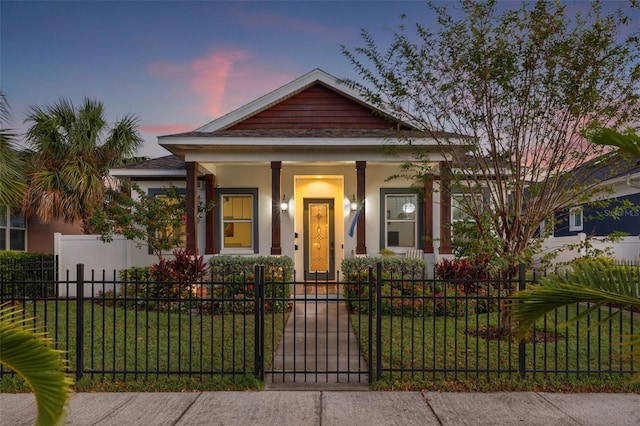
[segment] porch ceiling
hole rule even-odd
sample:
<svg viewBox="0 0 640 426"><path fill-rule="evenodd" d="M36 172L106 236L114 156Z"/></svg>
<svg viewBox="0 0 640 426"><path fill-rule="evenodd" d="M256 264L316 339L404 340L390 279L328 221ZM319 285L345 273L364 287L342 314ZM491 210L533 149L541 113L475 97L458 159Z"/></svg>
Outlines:
<svg viewBox="0 0 640 426"><path fill-rule="evenodd" d="M349 161L340 160L332 161L317 161L308 160L304 161L282 161L283 167L290 166L307 166L330 167L355 166L355 161ZM230 166L230 162L223 162L199 161L198 164L201 171L213 172L217 166L225 164ZM270 165L270 161L236 161L232 163L234 166L243 166ZM368 161L367 164L372 166L375 165L393 165L400 166L404 162L394 161Z"/></svg>

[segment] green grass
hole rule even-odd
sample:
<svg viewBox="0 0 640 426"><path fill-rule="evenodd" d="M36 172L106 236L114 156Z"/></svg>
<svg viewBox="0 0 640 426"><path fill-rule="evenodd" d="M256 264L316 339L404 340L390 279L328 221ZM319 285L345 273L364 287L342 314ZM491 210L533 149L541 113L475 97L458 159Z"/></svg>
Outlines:
<svg viewBox="0 0 640 426"><path fill-rule="evenodd" d="M173 313L127 309L117 306L105 306L84 302L84 377L76 385L76 390L157 390L178 391L186 389L198 390L255 389L262 387L261 382L253 378L254 362L254 314L193 314L189 312ZM70 369L76 369L76 302L70 302L38 302L25 304L25 315L34 317L39 324L46 324L47 333L57 342L58 348L66 351ZM265 363L269 365L274 348L278 344L288 313L265 315ZM0 392L29 390L14 377L0 379ZM148 370L144 374L138 370Z"/></svg>
<svg viewBox="0 0 640 426"><path fill-rule="evenodd" d="M580 322L558 330L560 339L545 342L527 343L525 347L527 375L522 379L518 371L518 343L506 339L486 339L481 336L470 334L466 330L487 329L499 326L501 319L499 313L492 313L455 317L435 317L413 318L386 315L382 317L381 363L383 371L380 380L372 386L377 389L499 390L545 389L550 390L574 389L597 390L613 389L638 392L638 384L629 382L631 375L627 372L640 370L640 359L633 360L623 356L620 343L629 333L640 330L640 320L633 320L627 315L601 325L595 314ZM362 348L368 348L368 316L351 315L351 320ZM575 313L575 307L547 316L547 329L555 331L555 326L564 322ZM375 373L376 357L374 353L367 361L372 363ZM604 374L594 374L598 370L604 370ZM607 313L601 313L600 320L606 317ZM542 372L533 374L534 369ZM541 323L536 328L543 328Z"/></svg>
<svg viewBox="0 0 640 426"><path fill-rule="evenodd" d="M611 322L599 326L595 315L560 331L559 341L526 344L526 369L564 370L560 373L528 373L523 380L518 373L518 344L507 340L490 340L468 334L467 330L501 325L498 312L468 316L412 318L386 315L382 317L382 366L385 370L380 380L371 384L374 390L408 390L425 389L451 391L535 390L584 392L640 392L640 384L629 380L632 376L615 372L640 370L640 360L630 360L621 355L620 343L628 333L640 331L640 320L633 320L628 316L617 317ZM84 341L85 374L75 387L76 391L179 391L260 389L264 384L252 376L254 358L254 316L240 314L192 315L188 312L172 313L128 309L85 302ZM58 343L59 348L67 351L70 368L75 368L76 339L76 305L74 301L64 302L31 302L25 305L26 315L35 317ZM265 365L269 365L289 313L265 315ZM368 316L351 315L352 326L359 337L364 356L368 357ZM7 376L0 380L0 392L23 392L28 390L23 381L16 376ZM576 307L547 316L547 326L551 329L575 313ZM151 370L148 374L136 373L136 369ZM375 367L375 354L367 360ZM598 369L605 370L605 374L593 374ZM398 369L423 370L411 372ZM193 376L189 371L201 371Z"/></svg>

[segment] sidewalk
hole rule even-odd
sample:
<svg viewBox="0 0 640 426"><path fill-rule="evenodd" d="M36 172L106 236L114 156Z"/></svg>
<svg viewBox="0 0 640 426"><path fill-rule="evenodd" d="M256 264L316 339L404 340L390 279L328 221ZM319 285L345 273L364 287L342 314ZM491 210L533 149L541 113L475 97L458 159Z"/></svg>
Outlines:
<svg viewBox="0 0 640 426"><path fill-rule="evenodd" d="M419 425L640 425L640 394L561 394L526 392L510 393L465 393L341 391L262 391L258 392L147 393L79 393L72 396L66 425L236 425L240 426L259 425L285 426L290 425L347 425L352 426ZM35 401L32 394L0 394L0 426L34 425L35 417Z"/></svg>

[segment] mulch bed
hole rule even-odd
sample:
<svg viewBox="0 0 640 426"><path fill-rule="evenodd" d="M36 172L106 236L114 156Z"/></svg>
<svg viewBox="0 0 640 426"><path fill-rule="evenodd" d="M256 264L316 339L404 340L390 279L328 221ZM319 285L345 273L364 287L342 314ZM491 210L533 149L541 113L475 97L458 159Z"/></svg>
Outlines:
<svg viewBox="0 0 640 426"><path fill-rule="evenodd" d="M483 326L477 329L465 331L467 334L474 337L479 337L488 340L495 340L508 341L513 339L511 331L507 329L494 326L487 327ZM535 341L536 343L551 342L555 342L559 340L564 340L564 336L561 334L554 331L545 331L536 329L525 338L525 343L531 343Z"/></svg>

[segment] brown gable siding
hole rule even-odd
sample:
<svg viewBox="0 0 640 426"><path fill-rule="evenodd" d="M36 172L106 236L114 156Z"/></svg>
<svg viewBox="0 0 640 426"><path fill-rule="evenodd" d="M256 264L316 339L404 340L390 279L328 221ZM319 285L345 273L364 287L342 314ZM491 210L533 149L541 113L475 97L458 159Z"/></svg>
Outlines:
<svg viewBox="0 0 640 426"><path fill-rule="evenodd" d="M228 130L298 129L388 129L393 126L389 121L360 104L331 90L321 84L317 84L296 95L277 104L272 107L230 127Z"/></svg>

